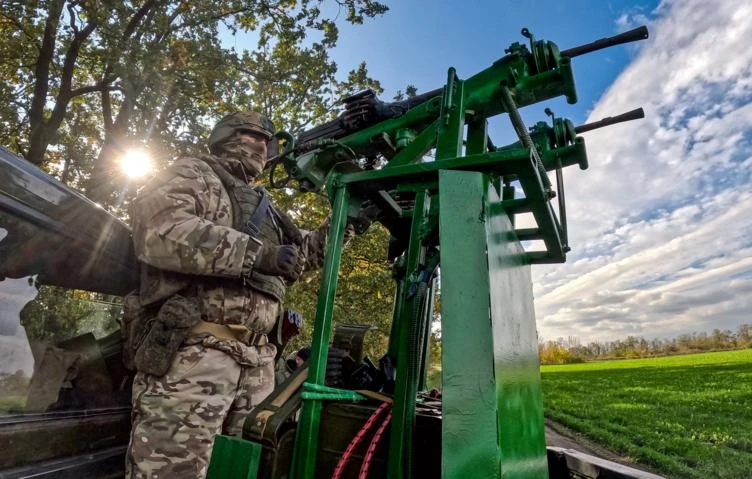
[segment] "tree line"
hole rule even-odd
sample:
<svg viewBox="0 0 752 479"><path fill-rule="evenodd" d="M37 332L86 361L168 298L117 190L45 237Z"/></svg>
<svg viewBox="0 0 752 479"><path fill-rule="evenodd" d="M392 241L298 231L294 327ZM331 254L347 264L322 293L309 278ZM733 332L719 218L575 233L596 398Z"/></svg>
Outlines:
<svg viewBox="0 0 752 479"><path fill-rule="evenodd" d="M578 363L597 360L643 358L724 350L752 348L752 324L743 324L738 327L736 331L716 328L710 332L696 332L680 335L674 338L666 339L648 339L638 336L630 336L626 338L612 341L594 341L584 345L574 336L539 342L539 352L541 364L561 364Z"/></svg>

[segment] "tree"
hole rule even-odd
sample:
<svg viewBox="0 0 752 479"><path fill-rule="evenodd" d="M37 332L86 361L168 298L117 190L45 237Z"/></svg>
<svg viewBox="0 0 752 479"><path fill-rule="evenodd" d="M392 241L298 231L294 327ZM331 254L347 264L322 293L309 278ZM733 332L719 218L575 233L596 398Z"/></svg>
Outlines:
<svg viewBox="0 0 752 479"><path fill-rule="evenodd" d="M105 203L114 201L113 186L123 186L113 168L123 150L133 145L148 146L156 157L164 161L193 144L206 133L206 120L233 109L250 106L272 114L279 124L294 130L314 121L324 120L338 97L349 87L374 84L363 64L346 81L336 81L337 66L329 59L328 51L336 45L338 34L335 20L322 13L322 1L262 0L185 1L167 0L124 1L118 0L41 0L25 2L2 0L0 14L0 33L9 40L0 48L4 60L0 66L0 115L0 141L14 148L33 164L44 166L86 190L91 198ZM354 24L384 13L388 7L374 0L336 0L338 8L331 12L336 19L344 9L346 21ZM238 49L223 44L222 37L251 32L257 35L256 49ZM72 138L84 139L85 147L73 148Z"/></svg>
<svg viewBox="0 0 752 479"><path fill-rule="evenodd" d="M391 324L395 284L391 276L391 266L386 257L386 249L388 241L388 232L379 225L373 225L366 233L353 239L344 249L341 264L333 320L335 324L345 323L375 326L376 330L366 336L365 354L374 359L381 357L386 351ZM290 348L295 349L310 344L321 278L321 271L307 273L288 291L285 302L287 306L292 307L301 312L305 319L304 325L301 335L290 343ZM290 210L301 227L308 229L314 228L325 219L328 209L328 200L317 195L310 194L288 197L288 201L295 200ZM276 196L285 193L276 191ZM303 216L302 211L308 212Z"/></svg>
<svg viewBox="0 0 752 479"><path fill-rule="evenodd" d="M752 347L752 324L745 324L739 326L736 334L736 339L739 347L743 347L747 348Z"/></svg>

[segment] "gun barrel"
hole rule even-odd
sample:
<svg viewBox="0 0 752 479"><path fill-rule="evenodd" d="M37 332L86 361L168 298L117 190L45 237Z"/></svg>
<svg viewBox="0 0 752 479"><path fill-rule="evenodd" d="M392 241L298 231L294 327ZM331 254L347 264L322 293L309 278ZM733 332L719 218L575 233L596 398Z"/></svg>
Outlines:
<svg viewBox="0 0 752 479"><path fill-rule="evenodd" d="M578 56L602 49L621 44L647 39L649 35L648 30L646 26L639 27L612 37L603 38L590 43L561 51L561 56L572 58Z"/></svg>
<svg viewBox="0 0 752 479"><path fill-rule="evenodd" d="M613 117L607 117L601 120L594 122L585 124L575 127L575 131L577 134L582 133L618 123L644 118L645 116L644 111L641 107L636 109Z"/></svg>

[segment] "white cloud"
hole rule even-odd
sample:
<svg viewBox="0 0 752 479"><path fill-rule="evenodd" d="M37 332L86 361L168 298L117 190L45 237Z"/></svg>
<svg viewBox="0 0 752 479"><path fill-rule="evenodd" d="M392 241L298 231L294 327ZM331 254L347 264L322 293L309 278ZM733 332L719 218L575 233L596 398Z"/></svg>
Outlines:
<svg viewBox="0 0 752 479"><path fill-rule="evenodd" d="M546 338L575 335L583 339L615 339L632 333L657 338L718 327L734 329L741 323L752 323L752 186L752 50L747 47L752 36L752 4L730 0L665 1L657 8L649 26L651 34L634 59L594 107L588 122L643 106L647 119L585 133L591 168L586 172L567 170L566 181L571 252L567 264L534 267L536 305L540 336ZM637 12L627 12L616 21L620 27L634 27Z"/></svg>

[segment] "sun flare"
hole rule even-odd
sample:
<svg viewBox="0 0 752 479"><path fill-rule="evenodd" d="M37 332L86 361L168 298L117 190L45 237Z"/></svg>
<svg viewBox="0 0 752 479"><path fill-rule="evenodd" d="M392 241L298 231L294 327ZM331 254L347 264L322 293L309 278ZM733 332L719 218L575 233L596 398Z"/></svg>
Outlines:
<svg viewBox="0 0 752 479"><path fill-rule="evenodd" d="M139 178L148 174L152 169L152 160L146 152L142 150L134 149L126 152L121 159L121 167L125 174L130 178Z"/></svg>

